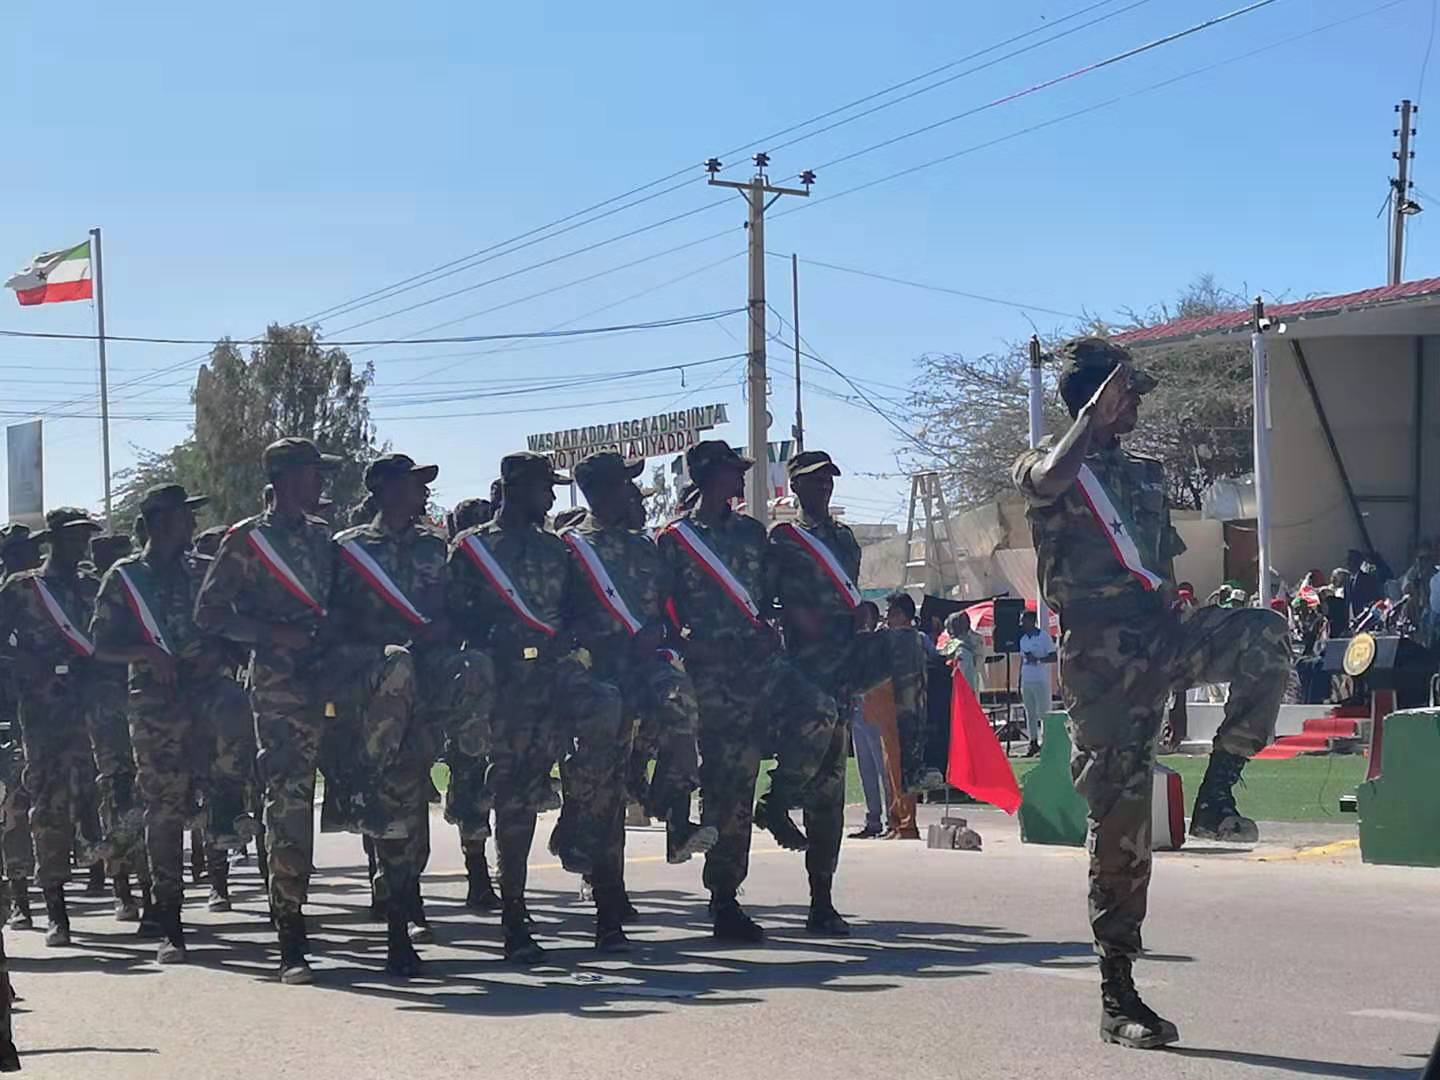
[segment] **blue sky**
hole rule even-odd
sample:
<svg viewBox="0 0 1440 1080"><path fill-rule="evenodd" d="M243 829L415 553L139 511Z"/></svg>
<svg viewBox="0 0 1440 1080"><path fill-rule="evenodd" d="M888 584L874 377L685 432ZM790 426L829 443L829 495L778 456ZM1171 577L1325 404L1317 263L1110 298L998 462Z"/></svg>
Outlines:
<svg viewBox="0 0 1440 1080"><path fill-rule="evenodd" d="M495 334L659 319L742 306L746 292L741 200L705 186L698 162L1091 5L1092 0L904 4L898 12L845 0L824 5L535 2L503 5L254 2L244 5L13 5L0 75L7 129L0 148L8 211L0 220L0 271L104 227L109 331L143 336L252 336L268 322L297 319L488 246L690 165L691 184L630 209L321 325L330 337L406 337L484 309L437 334ZM1419 94L1434 0L1409 0L1318 35L1307 30L1378 6L1381 0L1284 0L1212 30L826 169L827 162L1229 10L1243 0L1111 0L1059 29L1107 15L1105 21L773 154L773 177L819 167L814 198L773 207L768 249L1060 311L1109 313L1168 299L1200 271L1234 287L1302 297L1383 284L1386 240L1376 213L1387 191L1395 102ZM743 350L743 315L718 322L475 355L497 346L395 346L353 352L377 365L373 407L382 439L443 467L436 493L446 504L485 490L500 457L533 432L724 400L731 405L730 442L744 443L741 367L729 361L602 386L485 399L501 380L539 380L706 360ZM897 396L922 352L983 352L1066 319L802 266L802 326L812 349L880 395ZM100 503L93 343L2 340L0 356L4 419L47 415L47 501ZM898 435L877 415L822 395L846 390L832 374L808 371L807 438L849 467L838 492L856 521L903 514L904 481L853 475L894 472ZM183 438L197 348L112 344L115 466ZM0 329L91 332L89 303L22 309L0 296ZM847 189L1133 91L1121 102L837 199ZM787 349L773 347L775 436L788 433L793 393ZM1411 226L1408 277L1440 273L1427 213ZM528 266L710 203L696 215L531 271ZM729 235L529 300L529 296L728 228ZM1421 109L1415 175L1422 193L1440 152ZM469 285L464 294L345 333L350 324ZM771 260L770 302L789 316L789 268ZM1278 47L1156 91L1147 86L1282 41ZM471 399L419 406L404 402L421 389Z"/></svg>

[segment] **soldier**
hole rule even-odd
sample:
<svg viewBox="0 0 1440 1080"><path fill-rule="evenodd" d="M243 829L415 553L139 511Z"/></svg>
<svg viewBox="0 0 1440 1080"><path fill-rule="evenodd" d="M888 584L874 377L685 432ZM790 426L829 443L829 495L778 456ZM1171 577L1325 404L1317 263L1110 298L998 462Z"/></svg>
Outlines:
<svg viewBox="0 0 1440 1080"><path fill-rule="evenodd" d="M789 460L788 471L801 511L798 521L777 523L770 531L770 584L766 592L778 601L790 661L816 686L839 702L848 702L888 680L892 683L904 762L902 772L906 794L929 790L944 783L938 770L923 766L924 729L927 711L925 645L914 628L860 634L857 614L862 597L856 585L861 561L861 550L850 529L831 516L830 503L839 469L825 451L804 451ZM843 832L848 732L844 722L836 724L805 814L806 862L811 898L807 929L818 935L847 936L850 928L833 906L832 888Z"/></svg>
<svg viewBox="0 0 1440 1080"><path fill-rule="evenodd" d="M644 496L633 481L643 469L643 461L628 462L612 450L591 454L575 468L575 476L591 508L580 524L562 534L587 589L580 593L575 628L578 641L592 656L594 674L620 688L627 728L639 719L639 756L648 759L651 746L657 750L657 768L642 801L647 814L667 822L667 861L678 864L710 849L718 839L716 829L690 822L691 793L698 787L697 727L699 714L694 690L673 648L665 648L667 629L662 605L671 593L668 567L654 543L644 535ZM612 782L612 827L591 875L597 909L596 944L603 951L622 951L627 945L622 925L628 904L623 884L624 776L618 773ZM571 812L568 801L561 815Z"/></svg>
<svg viewBox="0 0 1440 1080"><path fill-rule="evenodd" d="M9 649L3 647L3 666L0 670L0 696L7 730L5 746L1 747L7 778L5 794L0 804L0 858L3 862L9 908L7 914L16 929L30 929L33 925L29 902L29 882L34 872L35 859L29 824L30 799L23 783L24 758L19 723L18 681ZM16 523L6 527L0 537L0 560L3 564L3 583L16 573L37 568L41 563L40 547L27 526ZM0 646L14 645L10 640Z"/></svg>
<svg viewBox="0 0 1440 1080"><path fill-rule="evenodd" d="M447 544L444 535L422 521L438 466L420 466L403 454L385 454L370 464L364 478L379 510L374 520L335 536L338 557L330 610L346 642L334 651L331 662L338 671L386 663L385 656L399 652L412 661L410 695L391 693L389 705L367 704L363 742L368 788L364 798L378 798L385 820L401 823L400 836L376 838L376 898L384 904L387 920L387 969L401 977L417 974L421 964L408 935L408 922L418 917L419 879L429 852L429 773L442 737L448 737L451 753L470 761L482 761L488 751L488 723L493 694L493 668L483 652L456 646L447 612ZM462 818L462 837L471 822Z"/></svg>
<svg viewBox="0 0 1440 1080"><path fill-rule="evenodd" d="M741 496L745 472L754 464L723 441L700 441L687 452L687 467L699 493L698 502L659 534L658 543L670 569L675 617L686 632L685 662L698 698L702 821L718 830L719 840L706 856L704 881L711 894L714 937L722 940L759 943L765 931L742 910L736 897L748 871L752 813L754 824L770 830L782 847L803 851L808 840L788 816L792 807L810 807L809 792L833 743L838 717L836 701L798 673L786 660L770 622L769 553L765 530L756 519L732 511L731 502ZM761 760L773 746L777 759L768 793L756 804L754 796Z"/></svg>
<svg viewBox="0 0 1440 1080"><path fill-rule="evenodd" d="M302 909L312 868L315 767L325 720L323 702L315 699L316 666L324 660L315 638L324 626L335 553L327 525L307 513L318 501L325 474L339 467L340 458L321 453L309 439L286 437L267 446L261 462L274 488L274 507L232 526L205 578L197 598L196 620L200 628L246 646L250 651L250 699L258 745L257 766L264 793L264 820L268 849L269 899L280 943L282 983L301 984L312 982Z"/></svg>
<svg viewBox="0 0 1440 1080"><path fill-rule="evenodd" d="M48 543L49 553L39 569L14 574L0 590L0 639L13 636L13 655L19 682L20 716L25 759L24 784L31 797L30 825L36 858L36 878L41 887L48 913L47 946L62 946L70 943L70 926L63 888L71 877L71 851L78 821L75 778L83 771L93 772L86 731L87 688L94 647L82 628L88 626L98 584L93 574L81 568L91 536L101 529L83 509L61 508L46 513L46 529L34 537ZM81 864L89 866L92 859L87 851Z"/></svg>
<svg viewBox="0 0 1440 1080"><path fill-rule="evenodd" d="M459 747L454 745L447 736L445 756L449 777L444 799L446 821L457 826L467 877L466 907L478 911L495 911L502 906L494 889L486 851L493 799L485 783L488 759L467 758ZM468 498L458 502L448 517L449 533L452 542L460 533L493 520L494 508L490 499Z"/></svg>
<svg viewBox="0 0 1440 1080"><path fill-rule="evenodd" d="M1169 603L1174 584L1173 559L1185 548L1171 525L1161 464L1125 450L1119 440L1136 428L1140 397L1155 386L1155 378L1135 368L1127 351L1101 338L1080 338L1059 350L1067 365L1059 390L1074 421L1067 433L1019 456L1013 474L1027 501L1044 597L1061 618L1060 664L1073 747L1071 769L1076 789L1089 803L1090 915L1102 972L1101 1040L1135 1048L1159 1047L1178 1040L1177 1028L1144 1005L1133 984L1132 961L1139 952L1151 870L1152 769L1168 696L1201 682L1229 682L1229 700L1194 807L1190 833L1210 839L1253 843L1258 834L1255 823L1238 812L1232 790L1248 757L1270 742L1291 662L1285 620L1272 610L1201 608L1182 618Z"/></svg>
<svg viewBox="0 0 1440 1080"><path fill-rule="evenodd" d="M139 786L144 806L145 846L154 895L155 913L163 934L156 956L160 964L182 963L187 959L180 912L183 899L183 836L196 804L196 791L204 785L207 820L206 836L217 855L211 865L212 885L225 898L226 846L238 845L237 822L246 820L242 767L228 748L249 712L241 689L226 671L226 644L198 629L193 606L209 562L190 551L195 509L208 501L202 496L191 496L177 483L149 487L142 497L141 510L147 525L148 543L140 553L118 560L102 582L92 626L99 662L128 665L128 712Z"/></svg>
<svg viewBox="0 0 1440 1080"><path fill-rule="evenodd" d="M140 912L130 887L132 873L142 884L142 894L149 896L149 877L143 843L143 811L136 798L136 769L126 710L127 693L124 669L105 662L97 664L92 683L94 698L89 715L89 732L94 761L99 815L106 866L112 878L116 919L123 922L140 922ZM98 535L91 540L91 552L97 573L102 576L121 558L131 553L131 537L124 533Z"/></svg>
<svg viewBox="0 0 1440 1080"><path fill-rule="evenodd" d="M494 662L498 689L488 784L494 797L505 956L514 963L535 964L545 955L532 935L524 895L529 855L539 810L551 804L550 772L562 753L574 810L551 837L550 847L568 871L583 874L593 869L593 855L609 820L605 806L619 759L621 718L619 691L589 674L585 656L574 651L565 619L582 587L564 541L542 527L554 500L554 485L571 482L542 455L523 451L502 459L503 501L493 521L462 533L451 547L450 562L455 571L454 616L462 635L471 645L486 644Z"/></svg>

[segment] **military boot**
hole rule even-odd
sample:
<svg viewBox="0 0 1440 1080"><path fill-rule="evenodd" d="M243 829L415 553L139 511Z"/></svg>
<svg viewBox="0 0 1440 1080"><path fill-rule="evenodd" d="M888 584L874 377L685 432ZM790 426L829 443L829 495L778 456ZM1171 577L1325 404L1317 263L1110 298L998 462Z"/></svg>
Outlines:
<svg viewBox="0 0 1440 1080"><path fill-rule="evenodd" d="M832 892L832 879L828 877L813 877L811 881L811 901L806 924L807 932L816 936L838 938L850 936L851 930L849 924L838 912L833 905Z"/></svg>
<svg viewBox="0 0 1440 1080"><path fill-rule="evenodd" d="M114 907L116 920L120 922L138 922L140 918L140 912L132 892L130 878L128 873L121 872L115 874L113 878L113 885Z"/></svg>
<svg viewBox="0 0 1440 1080"><path fill-rule="evenodd" d="M631 946L623 927L622 890L613 886L606 886L596 890L596 912L595 946L598 951L609 954L621 954L630 952Z"/></svg>
<svg viewBox="0 0 1440 1080"><path fill-rule="evenodd" d="M1158 1048L1178 1041L1178 1030L1174 1024L1160 1017L1141 1000L1133 982L1131 957L1107 957L1100 960L1102 976L1102 1011L1100 1035L1102 1041L1134 1049Z"/></svg>
<svg viewBox="0 0 1440 1080"><path fill-rule="evenodd" d="M85 897L103 897L106 891L105 886L105 868L103 863L95 863L89 867L87 882L84 892Z"/></svg>
<svg viewBox="0 0 1440 1080"><path fill-rule="evenodd" d="M464 905L472 910L485 911L495 911L501 907L501 902L494 889L484 847L477 851L465 851L465 862L467 877L467 892Z"/></svg>
<svg viewBox="0 0 1440 1080"><path fill-rule="evenodd" d="M505 902L501 917L504 936L503 943L504 954L507 961L524 966L531 966L544 962L546 952L535 940L531 932L531 923L523 900Z"/></svg>
<svg viewBox="0 0 1440 1080"><path fill-rule="evenodd" d="M208 911L220 913L232 911L232 903L229 890L229 861L226 853L217 849L212 849L208 856L209 875L211 887L207 901Z"/></svg>
<svg viewBox="0 0 1440 1080"><path fill-rule="evenodd" d="M770 832L781 848L794 851L806 851L809 846L808 838L790 817L789 811L774 801L770 792L758 800L754 808L753 821L754 825Z"/></svg>
<svg viewBox="0 0 1440 1080"><path fill-rule="evenodd" d="M759 944L765 940L765 930L745 913L734 896L717 896L710 902L710 911L713 919L712 934L716 940L745 944Z"/></svg>
<svg viewBox="0 0 1440 1080"><path fill-rule="evenodd" d="M157 917L164 935L157 948L157 962L163 965L180 964L186 962L187 957L181 921L181 905L179 899L157 906Z"/></svg>
<svg viewBox="0 0 1440 1080"><path fill-rule="evenodd" d="M46 908L48 921L45 943L50 947L68 946L71 942L69 917L64 894L63 886L52 886L42 890Z"/></svg>
<svg viewBox="0 0 1440 1080"><path fill-rule="evenodd" d="M680 864L688 861L693 857L709 851L718 841L718 832L714 827L695 824L689 819L690 801L688 795L681 801L677 801L666 814L666 839L667 863Z"/></svg>
<svg viewBox="0 0 1440 1080"><path fill-rule="evenodd" d="M409 890L408 919L413 928L409 932L410 940L415 943L434 943L435 934L425 911L420 882L418 876Z"/></svg>
<svg viewBox="0 0 1440 1080"><path fill-rule="evenodd" d="M305 944L306 936L303 924L303 917L298 912L280 913L275 916L280 950L280 982L289 985L307 985L313 982L313 974L305 954Z"/></svg>
<svg viewBox="0 0 1440 1080"><path fill-rule="evenodd" d="M30 906L29 878L12 878L9 883L11 913L9 923L13 929L27 930L33 928L33 919Z"/></svg>
<svg viewBox="0 0 1440 1080"><path fill-rule="evenodd" d="M422 964L420 956L413 947L409 932L410 913L406 904L401 902L401 896L393 897L387 911L387 947L386 970L393 975L403 978L414 977L420 973Z"/></svg>
<svg viewBox="0 0 1440 1080"><path fill-rule="evenodd" d="M1213 750L1192 811L1190 834L1197 838L1239 843L1253 843L1258 841L1258 827L1254 821L1240 814L1237 808L1233 790L1247 762L1246 758L1217 749Z"/></svg>

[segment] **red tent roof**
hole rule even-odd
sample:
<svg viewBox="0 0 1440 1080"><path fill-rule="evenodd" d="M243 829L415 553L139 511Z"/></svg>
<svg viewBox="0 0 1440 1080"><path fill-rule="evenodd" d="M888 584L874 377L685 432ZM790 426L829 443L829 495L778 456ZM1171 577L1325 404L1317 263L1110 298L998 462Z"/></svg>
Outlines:
<svg viewBox="0 0 1440 1080"><path fill-rule="evenodd" d="M1440 294L1440 278L1430 278L1345 294L1265 306L1266 315L1278 319L1296 319L1336 314L1347 311L1368 309L1429 296ZM1244 308L1219 314L1174 320L1157 326L1127 331L1113 336L1113 341L1133 347L1159 344L1212 334L1233 332L1246 329L1252 319L1252 309Z"/></svg>

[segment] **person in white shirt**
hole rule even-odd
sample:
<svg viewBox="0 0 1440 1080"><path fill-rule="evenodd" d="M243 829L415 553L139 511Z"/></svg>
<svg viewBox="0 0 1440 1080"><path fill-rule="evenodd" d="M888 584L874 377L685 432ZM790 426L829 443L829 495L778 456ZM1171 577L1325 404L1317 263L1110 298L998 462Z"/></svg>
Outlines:
<svg viewBox="0 0 1440 1080"><path fill-rule="evenodd" d="M1020 687L1026 718L1029 746L1026 756L1031 758L1040 752L1040 732L1044 716L1049 712L1052 698L1052 687L1050 667L1057 659L1056 644L1047 632L1039 628L1035 611L1027 611L1022 614L1019 641L1019 651L1021 658Z"/></svg>

